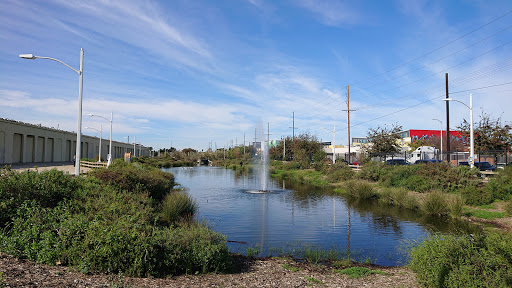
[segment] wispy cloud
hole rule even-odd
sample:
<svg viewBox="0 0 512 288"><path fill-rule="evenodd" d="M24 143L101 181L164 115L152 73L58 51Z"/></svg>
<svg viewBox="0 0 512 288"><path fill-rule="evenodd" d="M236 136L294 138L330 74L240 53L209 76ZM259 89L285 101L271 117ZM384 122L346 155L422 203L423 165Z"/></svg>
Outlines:
<svg viewBox="0 0 512 288"><path fill-rule="evenodd" d="M294 2L301 7L307 9L316 16L321 23L328 26L332 26L341 27L348 24L356 24L360 21L359 19L360 15L349 3L345 1L331 0L299 0Z"/></svg>
<svg viewBox="0 0 512 288"><path fill-rule="evenodd" d="M144 49L152 55L173 61L178 64L196 70L206 71L212 68L208 64L213 60L213 56L207 45L197 38L191 30L179 26L179 23L187 21L174 14L163 14L164 9L159 7L157 3L149 1L102 1L54 0L59 4L64 6L73 11L73 17L81 19L73 23L87 22L87 26L81 27L86 31L92 31L130 44L136 47ZM77 34L84 33L79 31L73 31ZM64 17L68 21L73 20L68 17Z"/></svg>

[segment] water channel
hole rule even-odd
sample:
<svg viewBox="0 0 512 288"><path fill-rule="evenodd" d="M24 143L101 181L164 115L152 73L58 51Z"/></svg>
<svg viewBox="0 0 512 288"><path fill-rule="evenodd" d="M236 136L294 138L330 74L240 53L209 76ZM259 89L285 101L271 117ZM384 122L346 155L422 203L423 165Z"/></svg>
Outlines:
<svg viewBox="0 0 512 288"><path fill-rule="evenodd" d="M289 183L273 179L268 184L270 193L257 193L261 186L261 177L254 174L238 175L232 170L215 167L166 168L165 170L174 174L177 182L187 189L190 195L196 199L199 207L198 218L207 221L214 230L226 236L229 241L228 246L232 252L244 254L248 246L258 246L264 256L268 255L272 248L281 248L299 243L330 249L335 248L341 251L348 251L355 260L362 261L370 259L375 264L393 266L406 264L407 255L403 251L413 242L427 237L432 233L451 233L468 229L444 220L419 218L415 213L377 204L372 202L352 203L343 197L324 189Z"/></svg>

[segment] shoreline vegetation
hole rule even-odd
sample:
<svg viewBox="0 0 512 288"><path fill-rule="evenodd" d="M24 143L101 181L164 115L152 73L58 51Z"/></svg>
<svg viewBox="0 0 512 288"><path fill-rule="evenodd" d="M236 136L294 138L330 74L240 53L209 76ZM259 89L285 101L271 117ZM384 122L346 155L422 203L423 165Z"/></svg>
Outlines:
<svg viewBox="0 0 512 288"><path fill-rule="evenodd" d="M84 273L104 273L140 277L166 277L184 274L227 273L233 272L233 255L228 252L225 237L211 230L206 223L197 222L193 216L197 207L193 199L174 182L174 175L157 169L161 167L192 166L196 163L188 159L174 160L169 157L163 158L140 158L130 165L118 160L108 169L95 169L85 177L71 177L55 170L38 173L34 171L15 172L5 168L1 170L0 187L0 251L19 258L52 265L65 265ZM476 169L435 165L387 166L380 163L366 162L358 173L343 163L333 165L326 161L310 163L309 167L295 161L271 161L271 176L319 186L334 188L335 192L355 201L365 199L436 217L470 220L486 224L483 231L475 235L435 236L415 245L410 251L409 268L416 274L417 282L426 287L450 287L469 283L475 287L512 287L512 234L510 230L510 218L512 214L512 167L506 167L484 184ZM302 248L303 261L312 264L327 263L340 269L364 266L364 260L355 263L345 256L331 256L340 251L321 251L313 247ZM248 158L214 160L214 164L244 173L253 170ZM256 255L256 247L248 247L247 255Z"/></svg>

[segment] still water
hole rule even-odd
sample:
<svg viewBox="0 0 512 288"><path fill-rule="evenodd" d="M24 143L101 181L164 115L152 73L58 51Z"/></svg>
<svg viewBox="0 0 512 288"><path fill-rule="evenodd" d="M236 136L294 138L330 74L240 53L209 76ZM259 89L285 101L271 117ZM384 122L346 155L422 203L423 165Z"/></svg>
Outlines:
<svg viewBox="0 0 512 288"><path fill-rule="evenodd" d="M174 174L177 182L187 189L190 195L196 199L199 207L198 218L208 221L214 229L227 237L229 247L232 252L245 253L248 246L259 246L263 255L269 255L270 247L277 248L299 242L308 245L313 245L329 249L334 247L340 250L349 251L359 261L369 259L376 264L390 266L405 264L407 256L403 251L411 242L423 239L433 233L447 233L462 229L444 221L420 218L413 213L379 205L370 202L352 203L343 197L323 189L288 183L273 179L269 183L269 193L258 193L261 186L261 178L257 173L246 175L238 175L232 170L214 167L189 167L164 169Z"/></svg>

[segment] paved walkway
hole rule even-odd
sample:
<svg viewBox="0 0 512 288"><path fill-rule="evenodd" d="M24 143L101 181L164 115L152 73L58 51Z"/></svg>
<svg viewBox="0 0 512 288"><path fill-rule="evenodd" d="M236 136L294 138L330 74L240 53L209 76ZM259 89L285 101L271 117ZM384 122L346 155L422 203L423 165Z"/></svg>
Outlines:
<svg viewBox="0 0 512 288"><path fill-rule="evenodd" d="M37 171L44 171L54 169L56 169L70 175L75 175L75 167L73 166L73 162L53 162L51 163L30 163L16 164L10 165L12 170L20 171L33 170L37 167ZM91 168L81 167L80 169L80 173L87 173Z"/></svg>

